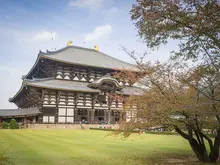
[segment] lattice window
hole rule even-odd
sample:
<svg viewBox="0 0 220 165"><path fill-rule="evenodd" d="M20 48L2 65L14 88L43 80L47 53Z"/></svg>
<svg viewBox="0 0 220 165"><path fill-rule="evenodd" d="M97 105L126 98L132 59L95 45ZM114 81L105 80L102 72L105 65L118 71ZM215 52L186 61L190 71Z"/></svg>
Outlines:
<svg viewBox="0 0 220 165"><path fill-rule="evenodd" d="M43 116L43 123L55 123L55 117L53 116Z"/></svg>
<svg viewBox="0 0 220 165"><path fill-rule="evenodd" d="M59 108L58 111L58 122L61 123L73 123L74 121L74 109L72 108Z"/></svg>
<svg viewBox="0 0 220 165"><path fill-rule="evenodd" d="M58 123L66 123L66 117L58 117Z"/></svg>
<svg viewBox="0 0 220 165"><path fill-rule="evenodd" d="M83 116L87 116L88 112L87 109L78 109L78 115Z"/></svg>
<svg viewBox="0 0 220 165"><path fill-rule="evenodd" d="M95 110L95 116L104 116L104 110Z"/></svg>
<svg viewBox="0 0 220 165"><path fill-rule="evenodd" d="M54 107L43 107L42 111L43 109L43 123L55 123L55 114L56 108Z"/></svg>

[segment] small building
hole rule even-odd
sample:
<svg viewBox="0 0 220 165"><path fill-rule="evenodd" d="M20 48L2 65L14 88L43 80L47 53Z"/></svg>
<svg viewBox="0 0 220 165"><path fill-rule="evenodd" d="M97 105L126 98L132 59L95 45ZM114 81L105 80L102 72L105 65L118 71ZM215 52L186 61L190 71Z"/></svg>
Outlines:
<svg viewBox="0 0 220 165"><path fill-rule="evenodd" d="M81 123L114 123L118 122L122 119L127 119L133 115L130 111L127 115L123 110L124 98L128 97L131 95L140 95L141 89L126 80L118 79L114 78L114 74L119 72L122 70L132 70L133 72L137 72L137 68L133 65L107 55L97 50L74 46L68 46L64 48L53 52L49 51L45 52L40 51L38 55L35 63L27 75L22 77L23 82L20 89L9 101L17 105L18 109L6 110L0 110L0 121L16 118L19 121L25 123Z"/></svg>

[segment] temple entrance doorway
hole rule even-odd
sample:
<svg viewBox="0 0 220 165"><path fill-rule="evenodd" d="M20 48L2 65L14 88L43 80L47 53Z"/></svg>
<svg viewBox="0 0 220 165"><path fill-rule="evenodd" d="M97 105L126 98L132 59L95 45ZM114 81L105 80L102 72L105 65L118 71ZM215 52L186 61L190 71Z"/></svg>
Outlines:
<svg viewBox="0 0 220 165"><path fill-rule="evenodd" d="M99 122L104 121L104 117L98 117Z"/></svg>
<svg viewBox="0 0 220 165"><path fill-rule="evenodd" d="M83 124L87 124L88 122L87 117L81 117L81 121Z"/></svg>
<svg viewBox="0 0 220 165"><path fill-rule="evenodd" d="M79 122L86 123L88 123L88 109L79 108L78 110L78 114L77 112Z"/></svg>
<svg viewBox="0 0 220 165"><path fill-rule="evenodd" d="M105 113L104 110L97 109L96 111L95 109L95 122L98 124L100 124L105 122L104 113Z"/></svg>
<svg viewBox="0 0 220 165"><path fill-rule="evenodd" d="M119 120L119 117L116 117L115 120L115 122L119 122L120 118Z"/></svg>

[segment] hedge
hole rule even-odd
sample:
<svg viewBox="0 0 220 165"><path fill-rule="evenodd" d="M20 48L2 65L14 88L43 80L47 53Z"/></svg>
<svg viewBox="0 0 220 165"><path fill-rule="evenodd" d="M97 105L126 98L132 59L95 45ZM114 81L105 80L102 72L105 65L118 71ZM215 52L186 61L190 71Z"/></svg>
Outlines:
<svg viewBox="0 0 220 165"><path fill-rule="evenodd" d="M166 135L180 135L176 132L172 132L168 131L170 132L166 131L161 132L151 131L136 131L132 130L134 131L130 131L128 132L134 133L138 133L143 132L147 134L151 134ZM107 128L108 129L104 128L90 128L90 130L94 130L107 131L117 131L115 129L111 129ZM215 138L216 135L214 134L206 134L211 138Z"/></svg>
<svg viewBox="0 0 220 165"><path fill-rule="evenodd" d="M9 124L7 122L3 121L1 124L1 128L4 129L8 129L9 128Z"/></svg>

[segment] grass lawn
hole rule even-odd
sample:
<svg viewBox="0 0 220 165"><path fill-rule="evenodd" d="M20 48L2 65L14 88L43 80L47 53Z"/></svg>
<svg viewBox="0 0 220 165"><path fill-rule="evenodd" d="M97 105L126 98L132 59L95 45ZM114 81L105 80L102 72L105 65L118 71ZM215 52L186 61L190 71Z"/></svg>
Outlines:
<svg viewBox="0 0 220 165"><path fill-rule="evenodd" d="M124 140L117 136L107 136L110 132L90 130L0 130L0 152L6 150L6 154L15 165L131 165L154 164L196 164L196 160L187 142L179 136L173 135L161 135L143 134L141 135L135 134Z"/></svg>

